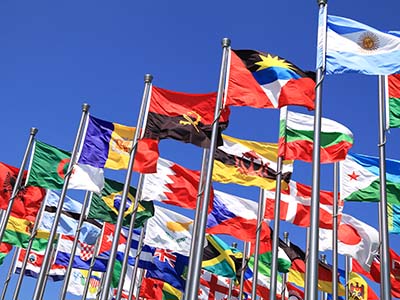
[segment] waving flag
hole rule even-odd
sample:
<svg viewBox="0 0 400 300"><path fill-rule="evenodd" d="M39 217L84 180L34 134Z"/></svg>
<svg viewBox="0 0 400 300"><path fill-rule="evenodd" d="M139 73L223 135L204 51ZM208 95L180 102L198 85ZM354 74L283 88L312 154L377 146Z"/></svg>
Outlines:
<svg viewBox="0 0 400 300"><path fill-rule="evenodd" d="M378 253L379 245L379 234L376 229L347 214L343 214L338 230L338 253L341 254L351 256L359 262L365 270L369 270L374 256ZM328 230L320 229L319 234L319 250L322 251L332 249L332 230Z"/></svg>
<svg viewBox="0 0 400 300"><path fill-rule="evenodd" d="M388 204L388 223L389 233L394 233L399 234L400 232L400 205L398 204Z"/></svg>
<svg viewBox="0 0 400 300"><path fill-rule="evenodd" d="M229 299L234 300L239 300L238 295L239 297L239 289L233 286L230 292L230 285L231 279L225 277L219 276L205 270L201 270L200 284L199 289L199 295L198 300L223 300L228 299L228 295L230 295Z"/></svg>
<svg viewBox="0 0 400 300"><path fill-rule="evenodd" d="M254 50L230 50L230 58L229 79L227 89L227 101L226 105L239 106L247 106L259 108L278 108L288 105L297 105L304 106L310 109L314 109L315 91L315 73L303 71L290 62L280 57L275 55Z"/></svg>
<svg viewBox="0 0 400 300"><path fill-rule="evenodd" d="M276 181L276 177L278 149L277 144L252 141L234 138L226 135L222 135L224 144L216 149L213 171L213 180L222 183L233 183L246 186L257 186L266 189L271 189L275 187ZM286 185L290 180L293 169L293 161L283 160L282 176L283 189L286 189Z"/></svg>
<svg viewBox="0 0 400 300"><path fill-rule="evenodd" d="M341 198L348 201L365 201L378 202L380 198L379 159L380 158L354 153L349 153L346 158L346 160L340 163L340 184ZM386 181L387 201L391 204L400 204L400 201L398 195L400 192L400 161L396 160L386 159Z"/></svg>
<svg viewBox="0 0 400 300"><path fill-rule="evenodd" d="M5 258L12 249L13 248L12 245L4 242L1 242L0 245L0 265L2 265ZM16 249L13 251L17 251Z"/></svg>
<svg viewBox="0 0 400 300"><path fill-rule="evenodd" d="M185 216L162 207L156 206L154 216L147 221L146 230L146 234L144 239L144 243L149 246L167 249L189 256L193 226L193 220Z"/></svg>
<svg viewBox="0 0 400 300"><path fill-rule="evenodd" d="M200 172L188 169L168 160L159 158L157 166L157 173L151 174L146 174L144 181L141 201L159 201L164 203L191 209L195 209L196 207L198 191L200 176ZM211 192L211 197L213 197L213 192ZM212 203L210 203L210 210L212 206Z"/></svg>
<svg viewBox="0 0 400 300"><path fill-rule="evenodd" d="M400 39L398 35L387 32L379 31L371 27L353 20L341 17L329 15L327 23L327 35L326 70L327 74L357 73L369 75L388 75L400 72Z"/></svg>
<svg viewBox="0 0 400 300"><path fill-rule="evenodd" d="M160 280L155 279L151 278L143 278L142 283L140 288L140 292L139 296L144 299L179 300L183 298L182 297L183 293L169 284Z"/></svg>
<svg viewBox="0 0 400 300"><path fill-rule="evenodd" d="M83 295L84 289L87 280L88 271L86 270L77 269L73 268L70 277L69 283L66 291L74 295L81 296ZM91 275L89 279L89 288L85 299L96 299L96 296L99 289L102 275L102 273L94 271Z"/></svg>
<svg viewBox="0 0 400 300"><path fill-rule="evenodd" d="M399 128L400 126L400 74L393 74L388 76L388 94L387 96L388 106L389 116L389 120L385 120L389 123L387 127L390 128Z"/></svg>
<svg viewBox="0 0 400 300"><path fill-rule="evenodd" d="M286 221L294 224L298 226L306 227L310 227L311 199L311 186L305 185L297 182L291 181L287 190L281 191L280 212L280 220ZM333 210L333 192L321 190L319 199L320 205L320 219L319 228L333 229L333 222L332 218ZM274 220L275 198L275 191L265 191L266 202L265 219ZM343 201L339 201L338 205L339 211L339 222L343 208Z"/></svg>
<svg viewBox="0 0 400 300"><path fill-rule="evenodd" d="M309 115L288 111L286 108L281 110L280 119L279 148L279 155L286 159L293 159L302 160L308 162L312 162L313 139L314 131L314 117ZM329 163L344 160L349 150L353 144L353 134L348 128L337 122L326 118L322 118L321 123L321 163Z"/></svg>
<svg viewBox="0 0 400 300"><path fill-rule="evenodd" d="M375 300L379 300L380 298L376 295L372 289L368 284L363 277L358 274L354 272L350 272L349 281L348 286L349 284L349 299L356 299Z"/></svg>

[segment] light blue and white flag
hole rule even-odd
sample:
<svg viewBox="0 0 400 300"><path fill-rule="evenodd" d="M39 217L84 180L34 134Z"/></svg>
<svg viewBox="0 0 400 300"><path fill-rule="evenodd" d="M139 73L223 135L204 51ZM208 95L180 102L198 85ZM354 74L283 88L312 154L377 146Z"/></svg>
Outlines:
<svg viewBox="0 0 400 300"><path fill-rule="evenodd" d="M366 25L353 20L341 17L329 15L327 23L327 39L326 70L327 74L357 73L369 75L388 75L400 72L400 38L397 32L383 32Z"/></svg>

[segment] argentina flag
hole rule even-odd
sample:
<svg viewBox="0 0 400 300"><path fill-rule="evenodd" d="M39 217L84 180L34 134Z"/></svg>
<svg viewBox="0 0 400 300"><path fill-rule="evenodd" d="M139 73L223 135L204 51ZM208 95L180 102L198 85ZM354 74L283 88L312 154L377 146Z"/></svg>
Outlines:
<svg viewBox="0 0 400 300"><path fill-rule="evenodd" d="M388 75L400 72L400 38L398 32L385 32L379 31L371 27L350 19L329 15L327 23L327 39L326 70L327 74L359 73L369 75Z"/></svg>

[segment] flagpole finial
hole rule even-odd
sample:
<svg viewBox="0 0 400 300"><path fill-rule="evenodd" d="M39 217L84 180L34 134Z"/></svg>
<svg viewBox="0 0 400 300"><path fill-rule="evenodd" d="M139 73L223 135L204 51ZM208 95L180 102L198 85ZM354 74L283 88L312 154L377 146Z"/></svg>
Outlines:
<svg viewBox="0 0 400 300"><path fill-rule="evenodd" d="M150 74L145 74L144 79L145 83L151 83L153 79L153 76Z"/></svg>
<svg viewBox="0 0 400 300"><path fill-rule="evenodd" d="M228 38L223 38L222 41L222 46L225 47L229 47L231 44L231 40Z"/></svg>
<svg viewBox="0 0 400 300"><path fill-rule="evenodd" d="M82 110L83 112L87 112L89 110L90 106L89 104L85 103L83 103L82 106Z"/></svg>
<svg viewBox="0 0 400 300"><path fill-rule="evenodd" d="M33 126L30 130L30 134L32 135L36 135L36 134L38 131L38 129L34 127Z"/></svg>
<svg viewBox="0 0 400 300"><path fill-rule="evenodd" d="M287 240L289 236L289 232L285 231L283 234L284 239Z"/></svg>
<svg viewBox="0 0 400 300"><path fill-rule="evenodd" d="M319 6L322 5L326 5L327 4L327 0L317 0Z"/></svg>

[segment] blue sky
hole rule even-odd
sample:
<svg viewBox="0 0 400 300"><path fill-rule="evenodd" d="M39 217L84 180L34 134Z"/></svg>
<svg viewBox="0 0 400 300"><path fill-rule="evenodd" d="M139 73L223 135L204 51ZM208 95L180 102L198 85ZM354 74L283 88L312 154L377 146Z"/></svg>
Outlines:
<svg viewBox="0 0 400 300"><path fill-rule="evenodd" d="M235 0L203 1L67 1L56 3L52 1L7 1L0 2L0 97L2 105L0 112L0 127L3 133L0 160L11 165L19 166L27 143L30 127L38 127L38 140L71 151L81 113L81 106L85 101L91 105L90 113L99 118L131 126L136 125L143 89L143 77L147 72L154 76L154 85L173 90L194 93L212 92L217 89L222 50L221 38L230 37L233 49L255 49L276 54L289 60L305 70L315 70L318 8L317 1L239 1ZM323 116L338 121L352 130L355 140L353 152L378 156L378 101L377 76L350 75L328 76L323 85ZM359 0L338 0L329 2L328 13L351 18L382 30L400 30L397 13L400 9L400 2L392 0L367 2ZM229 128L224 133L238 138L271 142L277 142L279 111L238 107L232 109ZM201 148L164 139L160 144L160 155L189 168L200 169ZM376 203L346 203L344 211L377 228L378 220ZM215 184L215 188L257 201L259 189L232 185ZM394 129L387 135L387 158L400 159L400 130ZM311 164L296 162L292 179L311 185ZM305 229L282 223L281 230L289 230L291 241L301 245L305 245ZM332 189L332 165L324 165L321 170L321 189ZM20 299L30 299L35 281L26 278ZM48 282L45 299L53 299L58 293L60 285ZM400 236L390 235L390 246L400 253ZM111 178L124 181L125 171L105 173ZM4 280L10 262L8 258L0 273L0 281ZM11 299L11 293L16 279L13 275L7 299ZM292 108L296 111L306 113L304 108ZM136 185L138 176L133 176L132 185ZM74 193L78 199L84 194ZM189 217L192 212L184 211Z"/></svg>

